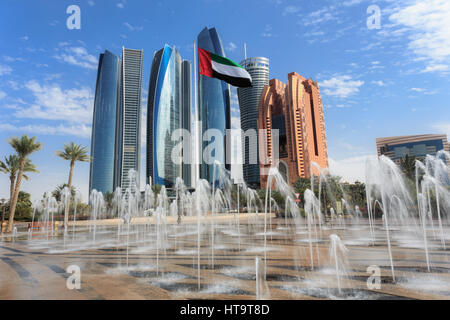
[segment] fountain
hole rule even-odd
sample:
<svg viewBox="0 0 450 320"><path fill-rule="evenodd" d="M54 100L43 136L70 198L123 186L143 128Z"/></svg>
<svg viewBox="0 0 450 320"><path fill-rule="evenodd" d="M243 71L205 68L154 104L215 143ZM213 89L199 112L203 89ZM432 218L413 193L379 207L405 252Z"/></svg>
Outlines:
<svg viewBox="0 0 450 320"><path fill-rule="evenodd" d="M429 296L445 295L448 275L448 245L450 225L450 197L447 159L449 154L441 151L435 156L428 156L422 161L416 161L416 181L409 181L394 162L385 157L366 161L365 195L361 195L365 204L356 201L343 183L338 182L325 171L314 165L319 176L313 177L311 187L303 193L304 203L297 202L293 188L287 183L276 167L270 169L265 190L257 191L244 184L234 187L228 171L218 161L214 162L213 185L202 179L197 180L195 192L189 190L179 176L172 190L152 186L152 180L140 191L136 172L132 170L128 173L128 182L125 188L117 188L109 201L102 193L94 190L90 193L88 214L77 209L82 199L78 192L70 203L69 190L63 190L61 199L57 201L48 191L42 200L33 203L31 228L23 233L17 228L9 245L6 236L1 236L6 245L45 254L55 254L55 264L64 265L64 255L76 253L87 269L82 272L101 272L118 277L124 274L145 281L145 285L158 286L171 298L205 298L226 295L260 299L275 297L355 298L402 297L406 289L410 298L418 297L425 292L420 286L426 287L425 274L434 284ZM365 289L366 279L363 275L368 267L375 265L381 269L382 284L389 283L383 294ZM68 206L74 216L58 235L55 218Z"/></svg>
<svg viewBox="0 0 450 320"><path fill-rule="evenodd" d="M346 273L347 268L348 270L346 256L348 250L342 242L340 238L335 234L330 234L330 245L329 250L330 264L334 266L338 289L339 294L343 293L342 292L341 287L342 278Z"/></svg>

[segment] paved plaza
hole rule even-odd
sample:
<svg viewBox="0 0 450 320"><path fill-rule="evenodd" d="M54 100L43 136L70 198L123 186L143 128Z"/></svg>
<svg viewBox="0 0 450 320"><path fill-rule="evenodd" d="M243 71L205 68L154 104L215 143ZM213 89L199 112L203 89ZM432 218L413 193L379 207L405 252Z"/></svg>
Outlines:
<svg viewBox="0 0 450 320"><path fill-rule="evenodd" d="M375 229L375 242L371 243L369 229L364 224L342 228L327 224L320 229L316 228L317 235L313 241L309 240L307 227L297 226L291 220L272 218L266 228L266 246L264 246L264 220L258 217L256 222L241 218L238 234L235 219L216 221L213 241L209 223L203 225L199 259L197 225L188 221L182 224L167 224L165 232L158 234L155 225L131 225L129 230L123 225L119 231L116 226L98 225L94 242L92 226L77 226L64 237L59 230L58 234L19 234L14 238L3 236L0 242L0 299L224 299L450 299L450 269L449 250L444 250L439 241L430 240L428 244L430 272L427 268L426 256L419 239L415 243L408 234L392 231L392 251L396 281L393 281L385 234L379 223ZM329 234L337 234L346 246L345 266L337 277L329 251ZM69 290L66 283L71 274L67 273L67 267L77 265L81 272L81 288ZM381 289L369 288L367 284L369 266L376 266L381 272ZM259 264L259 274L256 269L257 259ZM264 264L266 268L264 281ZM311 251L313 256L311 267Z"/></svg>

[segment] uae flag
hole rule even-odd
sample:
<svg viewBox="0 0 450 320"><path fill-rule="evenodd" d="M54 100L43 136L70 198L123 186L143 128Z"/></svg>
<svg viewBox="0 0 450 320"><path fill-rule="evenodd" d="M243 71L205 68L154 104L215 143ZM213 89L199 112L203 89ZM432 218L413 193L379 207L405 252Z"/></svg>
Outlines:
<svg viewBox="0 0 450 320"><path fill-rule="evenodd" d="M198 48L199 59L200 73L202 75L222 80L234 86L239 87L252 87L252 79L250 75L242 66L227 58L220 56L208 51Z"/></svg>

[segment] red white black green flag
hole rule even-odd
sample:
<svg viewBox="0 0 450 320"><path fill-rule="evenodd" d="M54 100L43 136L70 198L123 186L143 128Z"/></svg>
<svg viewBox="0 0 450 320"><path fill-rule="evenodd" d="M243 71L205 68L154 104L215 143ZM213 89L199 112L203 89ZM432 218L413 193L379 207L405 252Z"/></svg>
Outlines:
<svg viewBox="0 0 450 320"><path fill-rule="evenodd" d="M220 56L213 53L200 48L198 48L199 62L200 70L200 74L206 76L219 79L224 81L234 86L239 87L252 87L252 79L249 73L240 65L229 59L225 57Z"/></svg>

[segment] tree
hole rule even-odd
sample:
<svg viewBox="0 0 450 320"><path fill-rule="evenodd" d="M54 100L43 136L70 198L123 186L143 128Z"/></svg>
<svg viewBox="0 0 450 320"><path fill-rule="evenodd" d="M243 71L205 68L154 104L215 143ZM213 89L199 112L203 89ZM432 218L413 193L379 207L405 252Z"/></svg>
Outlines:
<svg viewBox="0 0 450 320"><path fill-rule="evenodd" d="M19 158L19 168L14 190L12 198L10 201L10 214L8 227L7 232L12 232L13 228L15 211L19 194L21 183L24 173L25 165L27 161L28 156L34 152L38 151L42 148L42 144L36 141L36 137L32 137L30 138L26 135L22 135L22 138L15 137L10 139L9 143L16 152Z"/></svg>
<svg viewBox="0 0 450 320"><path fill-rule="evenodd" d="M16 207L15 218L16 221L30 221L32 217L33 207L32 209L31 195L28 193L23 191L19 191L19 193ZM5 208L10 209L10 205L6 203Z"/></svg>
<svg viewBox="0 0 450 320"><path fill-rule="evenodd" d="M277 205L280 210L284 209L285 205L285 198L280 192L276 190L272 190L270 193L270 190L268 195L269 197L271 192L271 198L275 201ZM266 190L264 189L258 189L257 192L258 196L261 200L261 204L262 208L260 209L264 210L266 195ZM267 201L268 210L270 206L270 205L269 201Z"/></svg>
<svg viewBox="0 0 450 320"><path fill-rule="evenodd" d="M361 209L359 210L364 211L367 205L366 198L366 193L365 184L361 183L357 181L353 184L344 184L343 187L348 199L345 200L355 205L356 205Z"/></svg>
<svg viewBox="0 0 450 320"><path fill-rule="evenodd" d="M32 216L33 209L32 208L31 196L28 192L20 191L18 197L15 218L16 216L16 220L29 221L31 220Z"/></svg>
<svg viewBox="0 0 450 320"><path fill-rule="evenodd" d="M299 177L295 182L293 186L294 189L296 193L299 193L300 195L299 197L303 205L304 203L304 193L306 190L311 188L311 183L310 179Z"/></svg>
<svg viewBox="0 0 450 320"><path fill-rule="evenodd" d="M65 183L57 186L55 190L52 192L52 196L58 201L61 201L62 199L63 192L64 188L68 187L69 186ZM71 188L71 198L73 198L76 194L76 189L73 185Z"/></svg>
<svg viewBox="0 0 450 320"><path fill-rule="evenodd" d="M415 181L415 171L416 169L415 164L416 160L415 156L410 156L407 154L401 159L400 160L400 167L402 171L405 175L407 177L411 180Z"/></svg>
<svg viewBox="0 0 450 320"><path fill-rule="evenodd" d="M0 171L8 175L10 180L10 202L13 197L14 190L17 173L20 167L20 160L17 155L13 154L8 157L5 157L5 162L0 161ZM28 157L25 162L24 168L23 172L30 172L39 173L35 166ZM29 180L29 177L25 174L22 175L25 180Z"/></svg>
<svg viewBox="0 0 450 320"><path fill-rule="evenodd" d="M112 211L114 202L114 193L110 191L106 191L104 195L104 198L106 209L108 213Z"/></svg>
<svg viewBox="0 0 450 320"><path fill-rule="evenodd" d="M68 187L71 191L72 187L72 181L74 168L76 161L85 162L90 162L90 157L88 156L88 152L87 148L81 145L77 145L72 142L69 144L64 144L64 151L56 151L56 155L60 157L64 160L70 161L70 167L68 183ZM64 225L65 233L67 230L68 218L69 210L69 206L66 206L64 216Z"/></svg>

